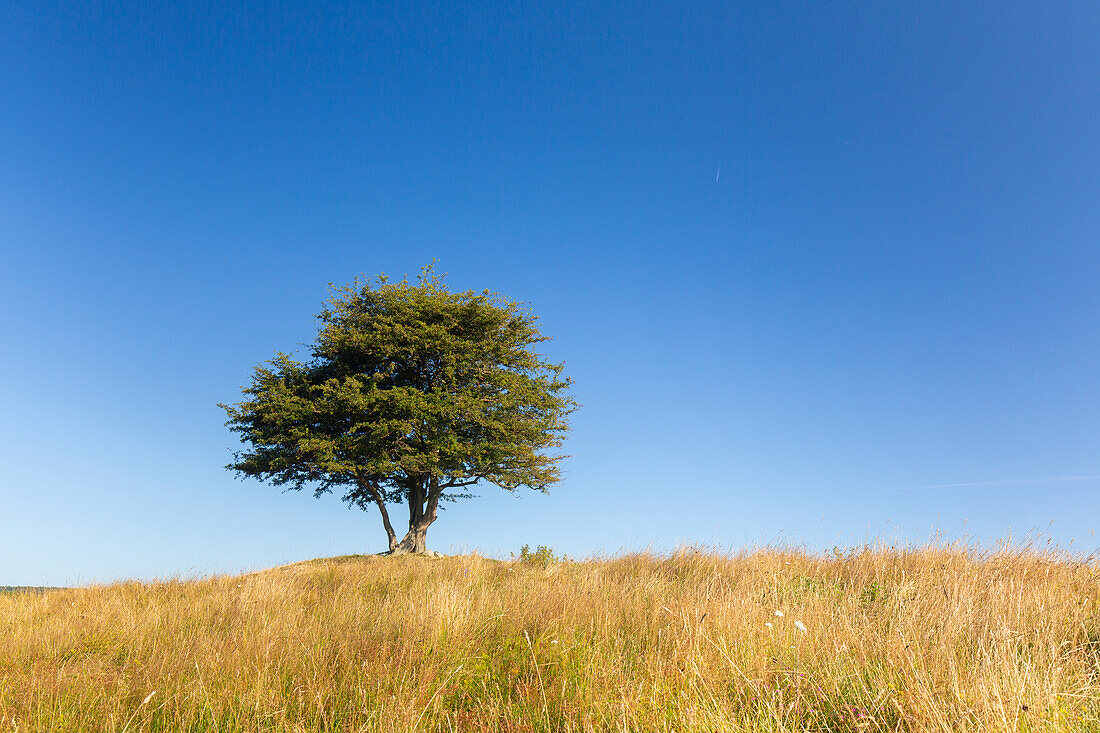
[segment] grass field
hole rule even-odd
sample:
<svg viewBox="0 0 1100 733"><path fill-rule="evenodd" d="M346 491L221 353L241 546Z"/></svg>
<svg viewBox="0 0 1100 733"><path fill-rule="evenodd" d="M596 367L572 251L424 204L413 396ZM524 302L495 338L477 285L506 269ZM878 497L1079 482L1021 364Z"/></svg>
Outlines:
<svg viewBox="0 0 1100 733"><path fill-rule="evenodd" d="M242 576L0 595L0 731L805 731L1100 730L1100 567L1089 561L1026 549L980 554L962 547L905 550L877 549L826 558L777 549L729 556L687 550L668 557L638 555L584 562L503 562L468 556L438 559L355 557L320 560Z"/></svg>

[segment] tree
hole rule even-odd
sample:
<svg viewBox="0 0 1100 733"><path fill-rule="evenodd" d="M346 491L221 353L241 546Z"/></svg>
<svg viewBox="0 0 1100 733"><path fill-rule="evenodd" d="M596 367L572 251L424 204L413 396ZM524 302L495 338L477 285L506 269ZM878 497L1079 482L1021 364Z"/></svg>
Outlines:
<svg viewBox="0 0 1100 733"><path fill-rule="evenodd" d="M547 339L538 330L538 318L522 305L493 292L451 292L428 265L415 283L391 281L384 276L336 288L318 317L321 323L308 361L300 362L283 352L255 368L243 402L222 406L247 449L236 452L228 470L295 490L312 487L316 497L338 489L346 502L365 510L378 508L392 554L426 553L426 535L443 502L471 497L470 488L482 481L515 493L521 486L544 492L560 478L561 446L568 427L566 417L576 408L562 364L549 362L534 348ZM408 505L408 532L398 541L387 507L395 503Z"/></svg>

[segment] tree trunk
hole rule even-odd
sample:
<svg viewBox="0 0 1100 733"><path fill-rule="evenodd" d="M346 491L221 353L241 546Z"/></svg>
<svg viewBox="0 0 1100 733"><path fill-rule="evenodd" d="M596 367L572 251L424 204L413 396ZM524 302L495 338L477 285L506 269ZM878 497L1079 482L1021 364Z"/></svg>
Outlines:
<svg viewBox="0 0 1100 733"><path fill-rule="evenodd" d="M397 546L394 554L427 554L426 541L426 535L429 522L423 521L416 526L410 526L408 532Z"/></svg>
<svg viewBox="0 0 1100 733"><path fill-rule="evenodd" d="M408 532L392 552L396 554L416 553L417 554L427 554L426 539L427 529L436 520L438 503L441 492L438 479L430 478L423 483L419 483L409 490L410 519Z"/></svg>

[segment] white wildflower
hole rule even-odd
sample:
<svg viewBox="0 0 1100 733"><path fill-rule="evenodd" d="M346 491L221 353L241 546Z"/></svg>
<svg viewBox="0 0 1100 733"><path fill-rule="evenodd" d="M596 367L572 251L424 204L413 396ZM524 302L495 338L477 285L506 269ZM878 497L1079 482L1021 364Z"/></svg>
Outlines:
<svg viewBox="0 0 1100 733"><path fill-rule="evenodd" d="M784 616L783 612L777 609L774 613L775 616L780 618Z"/></svg>
<svg viewBox="0 0 1100 733"><path fill-rule="evenodd" d="M769 622L768 622L764 624L766 625L765 626L770 629L773 628L773 624Z"/></svg>
<svg viewBox="0 0 1100 733"><path fill-rule="evenodd" d="M794 624L800 631L807 632L807 627L799 620L795 620Z"/></svg>

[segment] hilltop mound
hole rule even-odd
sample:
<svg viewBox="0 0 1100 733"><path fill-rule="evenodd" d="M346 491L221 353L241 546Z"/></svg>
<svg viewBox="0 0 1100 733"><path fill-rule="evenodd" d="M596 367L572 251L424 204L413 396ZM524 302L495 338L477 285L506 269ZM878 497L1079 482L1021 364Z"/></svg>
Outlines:
<svg viewBox="0 0 1100 733"><path fill-rule="evenodd" d="M1093 729L1100 724L1100 586L1095 565L1021 553L976 557L964 551L927 549L916 551L882 550L828 558L778 551L728 557L690 551L666 558L639 555L590 562L501 562L473 556L441 558L350 556L313 560L246 575L186 582L134 583L0 598L0 721L15 721L15 730L215 730L224 731L419 730L1003 730L1008 728Z"/></svg>

